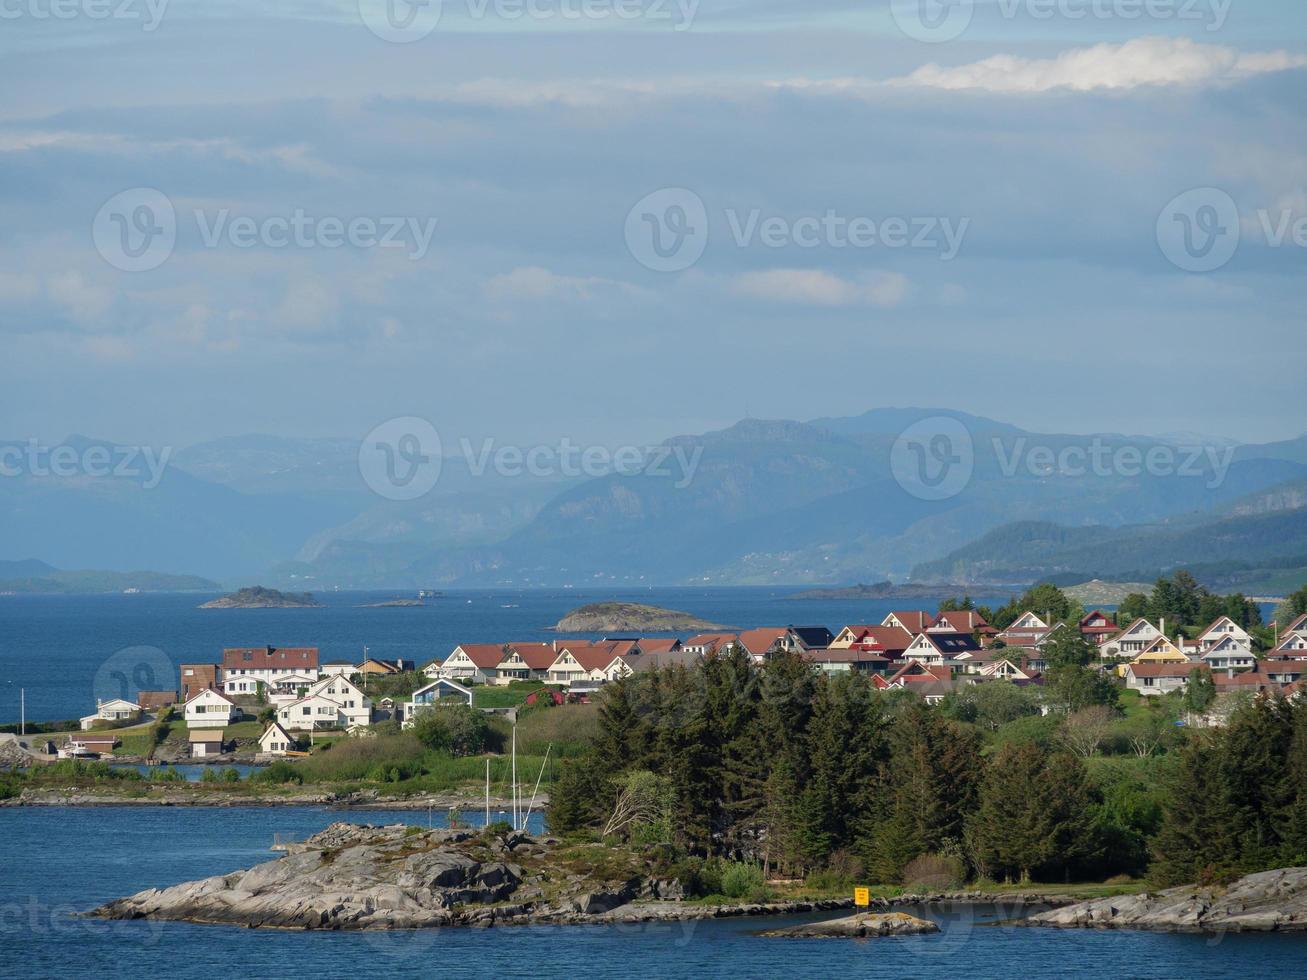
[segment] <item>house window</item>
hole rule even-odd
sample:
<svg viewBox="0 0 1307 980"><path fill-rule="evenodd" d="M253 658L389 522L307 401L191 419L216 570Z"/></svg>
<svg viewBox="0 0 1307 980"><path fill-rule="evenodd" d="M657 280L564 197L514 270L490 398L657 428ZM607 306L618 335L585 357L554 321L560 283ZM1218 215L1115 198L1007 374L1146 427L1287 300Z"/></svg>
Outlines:
<svg viewBox="0 0 1307 980"><path fill-rule="evenodd" d="M311 715L311 707L305 706L302 710L302 714L306 716Z"/></svg>

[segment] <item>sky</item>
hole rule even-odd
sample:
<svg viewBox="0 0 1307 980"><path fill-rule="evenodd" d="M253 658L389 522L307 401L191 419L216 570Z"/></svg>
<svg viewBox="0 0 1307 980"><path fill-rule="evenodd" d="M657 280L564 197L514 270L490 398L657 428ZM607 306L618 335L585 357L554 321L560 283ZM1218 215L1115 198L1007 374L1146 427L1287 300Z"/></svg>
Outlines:
<svg viewBox="0 0 1307 980"><path fill-rule="evenodd" d="M0 438L58 440L69 434L182 445L239 433L358 437L394 416L428 418L448 439L638 441L721 428L743 417L814 419L896 404L961 409L1044 431L1200 432L1257 442L1307 431L1297 383L1307 365L1303 269L1307 254L1307 5L1291 0L654 0L366 0L262 3L215 0L0 0Z"/></svg>

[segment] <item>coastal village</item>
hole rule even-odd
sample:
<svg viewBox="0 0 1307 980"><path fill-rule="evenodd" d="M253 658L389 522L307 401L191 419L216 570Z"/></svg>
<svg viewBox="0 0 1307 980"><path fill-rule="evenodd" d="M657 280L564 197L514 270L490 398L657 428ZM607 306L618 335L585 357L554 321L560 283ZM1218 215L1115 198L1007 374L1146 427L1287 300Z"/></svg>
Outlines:
<svg viewBox="0 0 1307 980"><path fill-rule="evenodd" d="M1064 630L1077 630L1097 651L1096 669L1115 678L1123 688L1149 698L1184 689L1196 676L1209 680L1216 694L1283 694L1294 699L1307 691L1307 614L1300 615L1276 634L1273 649L1258 652L1251 634L1227 616L1219 617L1191 639L1145 617L1119 624L1112 614L1094 609L1073 624L1025 610L1005 630L996 629L976 610L892 610L879 623L843 625L836 633L823 626L789 626L702 633L686 637L643 637L459 644L449 654L419 668L409 660L321 661L317 647L225 648L220 662L180 664L178 690L140 691L135 700L102 700L57 753L62 757L100 758L121 745L118 730L164 714L184 720L191 759L205 762L231 750L233 725L261 720L257 756L265 760L302 754L320 737L366 736L381 722L410 727L419 713L447 704L478 706L476 690L534 681L539 687L526 701L547 696L556 705L589 701L607 684L644 671L675 666L691 668L706 658L738 649L759 665L780 654L795 654L829 675L853 671L867 673L876 689L907 691L933 706L965 686L1007 682L1020 687L1041 686L1048 666L1044 650ZM404 678L407 696L371 696L379 679Z"/></svg>

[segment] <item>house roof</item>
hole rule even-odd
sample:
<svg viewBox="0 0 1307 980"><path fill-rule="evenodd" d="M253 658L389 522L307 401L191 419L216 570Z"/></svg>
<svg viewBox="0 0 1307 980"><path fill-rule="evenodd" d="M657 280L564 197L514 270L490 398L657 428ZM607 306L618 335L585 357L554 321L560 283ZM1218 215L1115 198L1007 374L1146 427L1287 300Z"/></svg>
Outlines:
<svg viewBox="0 0 1307 980"><path fill-rule="evenodd" d="M804 646L810 649L819 649L829 647L830 643L834 640L834 636L826 626L795 626L791 625L787 628L800 639Z"/></svg>
<svg viewBox="0 0 1307 980"><path fill-rule="evenodd" d="M216 697L229 705L233 705L236 703L228 698L221 692L213 688L206 688L198 692L187 701L186 706L198 699L208 696Z"/></svg>
<svg viewBox="0 0 1307 980"><path fill-rule="evenodd" d="M969 633L976 630L992 632L996 632L979 612L972 610L950 610L938 614L934 626L945 624L954 631Z"/></svg>
<svg viewBox="0 0 1307 980"><path fill-rule="evenodd" d="M714 633L703 633L697 634L686 641L684 645L689 646L704 647L711 650L736 642L739 634L733 633L716 632Z"/></svg>
<svg viewBox="0 0 1307 980"><path fill-rule="evenodd" d="M781 627L759 628L747 630L739 634L738 643L751 655L760 656L768 652L775 644L779 640L787 634L787 628Z"/></svg>
<svg viewBox="0 0 1307 980"><path fill-rule="evenodd" d="M676 637L653 637L651 638L639 638L638 644L642 653L666 653L680 649L681 641Z"/></svg>
<svg viewBox="0 0 1307 980"><path fill-rule="evenodd" d="M634 641L623 640L592 642L569 642L559 651L570 653L580 666L586 670L603 670L612 664L615 659L629 656L636 647Z"/></svg>
<svg viewBox="0 0 1307 980"><path fill-rule="evenodd" d="M903 610L899 611L891 611L886 618L893 617L901 623L903 627L914 634L924 632L934 621L934 617L929 613L923 610Z"/></svg>
<svg viewBox="0 0 1307 980"><path fill-rule="evenodd" d="M926 633L920 634L943 655L951 657L963 653L982 649L970 633L948 632Z"/></svg>
<svg viewBox="0 0 1307 980"><path fill-rule="evenodd" d="M460 651L470 659L477 668L483 670L494 669L504 658L504 644L460 644L451 655Z"/></svg>
<svg viewBox="0 0 1307 980"><path fill-rule="evenodd" d="M1307 632L1307 612L1296 617L1286 628L1285 633L1292 633Z"/></svg>
<svg viewBox="0 0 1307 980"><path fill-rule="evenodd" d="M223 670L241 669L246 670L303 669L317 669L319 650L315 647L293 648L280 648L269 646L257 648L228 648L223 651Z"/></svg>
<svg viewBox="0 0 1307 980"><path fill-rule="evenodd" d="M200 742L207 743L220 742L225 741L226 735L226 728L207 728L205 729L190 729L188 733L189 742L194 743Z"/></svg>
<svg viewBox="0 0 1307 980"><path fill-rule="evenodd" d="M1205 673L1209 672L1207 665L1190 662L1182 663L1130 663L1126 669L1138 677L1171 677L1188 678L1193 670L1197 669Z"/></svg>
<svg viewBox="0 0 1307 980"><path fill-rule="evenodd" d="M1080 632L1089 634L1096 633L1115 633L1118 628L1110 615L1099 609L1095 609L1085 614L1079 621L1077 625ZM1104 625L1090 625L1091 621L1100 618L1106 621Z"/></svg>
<svg viewBox="0 0 1307 980"><path fill-rule="evenodd" d="M642 649L641 653L625 657L625 661L632 670L638 672L658 668L677 666L691 667L700 662L700 655L681 649L649 652Z"/></svg>
<svg viewBox="0 0 1307 980"><path fill-rule="evenodd" d="M277 722L273 721L265 730L260 737L261 742L271 734L278 733L287 739L292 740L288 732Z"/></svg>
<svg viewBox="0 0 1307 980"><path fill-rule="evenodd" d="M554 663L558 656L558 652L550 643L536 642L526 642L524 643L512 643L508 646L512 651L516 652L530 670L545 670Z"/></svg>
<svg viewBox="0 0 1307 980"><path fill-rule="evenodd" d="M902 653L913 641L913 635L900 627L888 626L860 626L856 627L858 639L854 642L863 642L869 640L889 654Z"/></svg>
<svg viewBox="0 0 1307 980"><path fill-rule="evenodd" d="M917 661L909 661L890 678L890 682L916 683L928 680L939 680L950 679L952 675L951 669L946 666L928 666Z"/></svg>

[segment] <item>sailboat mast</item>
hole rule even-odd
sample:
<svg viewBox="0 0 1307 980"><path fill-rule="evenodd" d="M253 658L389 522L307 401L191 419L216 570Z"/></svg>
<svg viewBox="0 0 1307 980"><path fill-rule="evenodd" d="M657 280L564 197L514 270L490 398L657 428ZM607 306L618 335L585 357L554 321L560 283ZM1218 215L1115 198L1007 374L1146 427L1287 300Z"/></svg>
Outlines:
<svg viewBox="0 0 1307 980"><path fill-rule="evenodd" d="M490 824L490 761L488 756L485 761L485 825L487 828Z"/></svg>
<svg viewBox="0 0 1307 980"><path fill-rule="evenodd" d="M512 793L512 804L513 824L514 830L519 829L518 824L518 791L516 775L516 722L514 722L512 730L511 767Z"/></svg>

